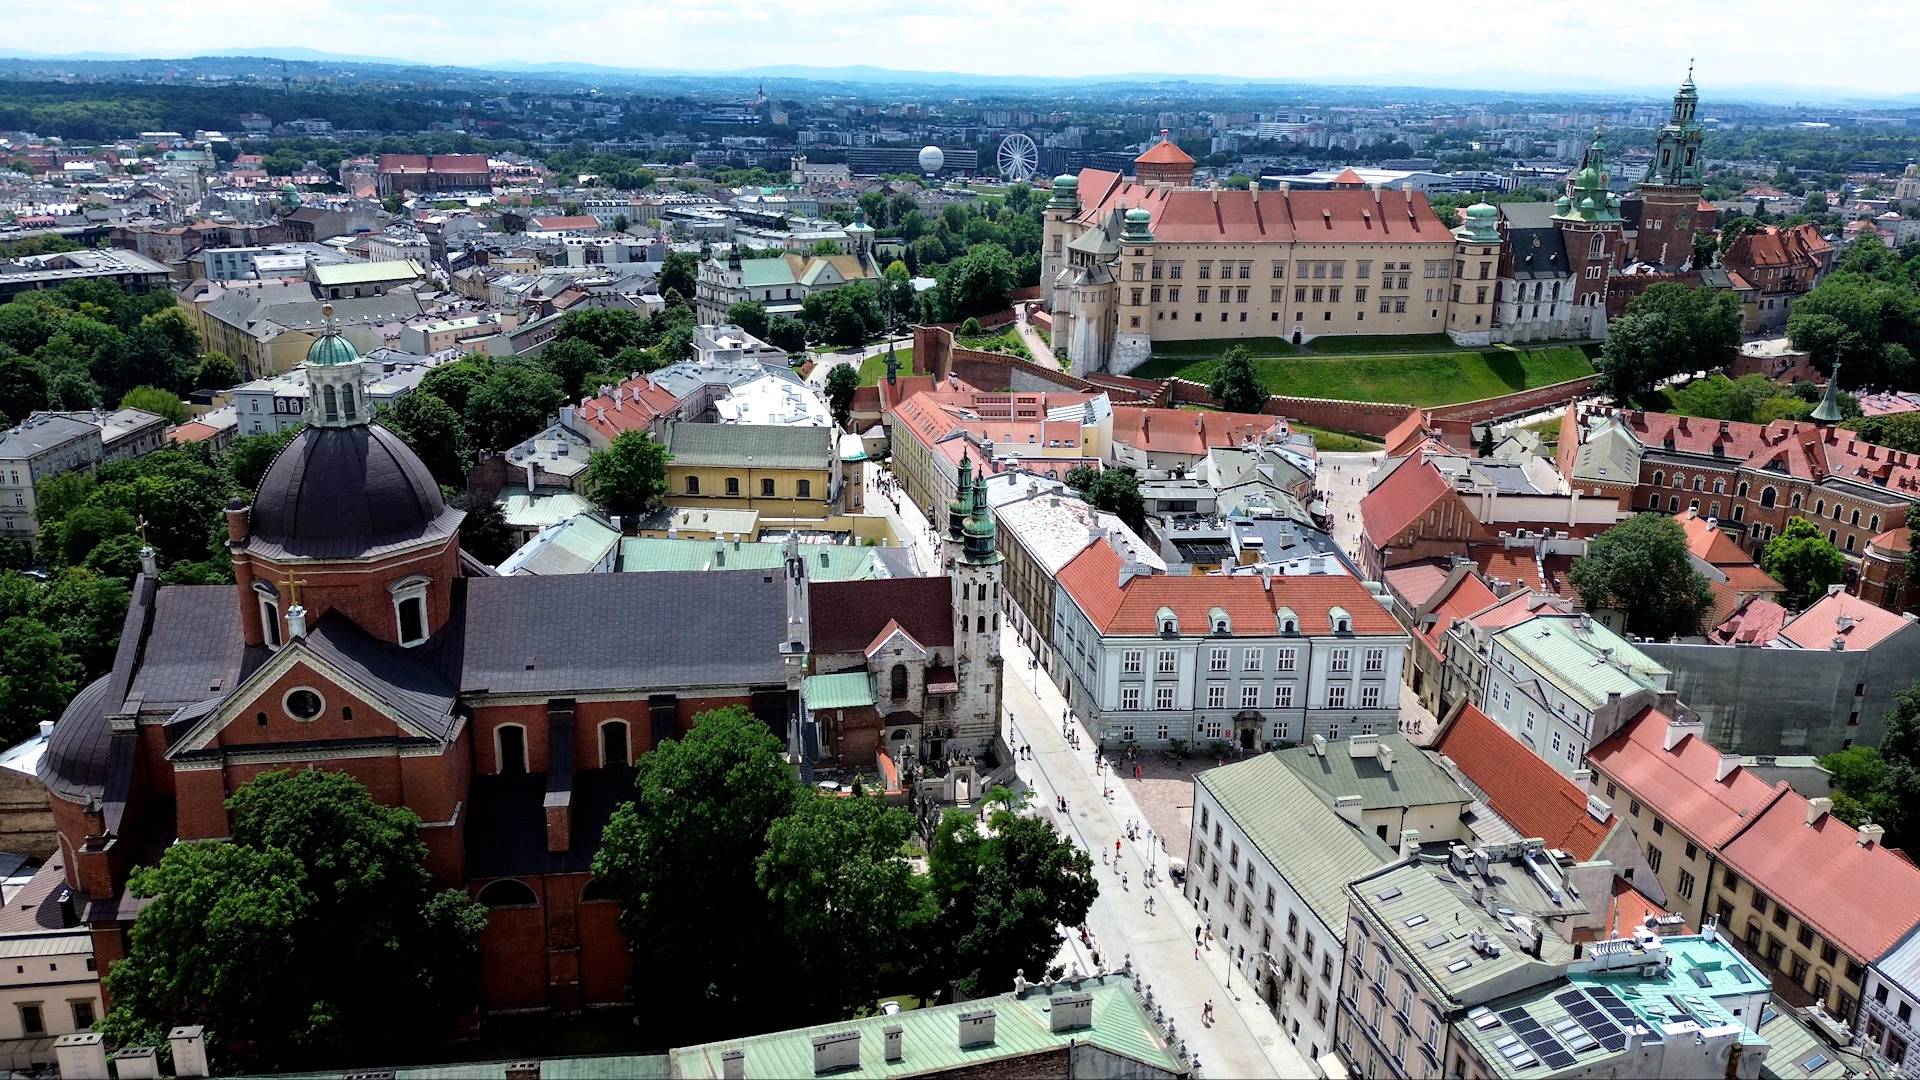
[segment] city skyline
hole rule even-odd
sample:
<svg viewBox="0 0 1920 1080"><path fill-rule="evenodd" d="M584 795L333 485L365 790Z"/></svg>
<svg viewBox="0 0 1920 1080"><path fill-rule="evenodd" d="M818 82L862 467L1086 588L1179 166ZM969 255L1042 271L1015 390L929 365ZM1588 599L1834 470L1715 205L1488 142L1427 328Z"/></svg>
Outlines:
<svg viewBox="0 0 1920 1080"><path fill-rule="evenodd" d="M1182 77L1579 92L1648 92L1674 84L1697 52L1702 77L1727 93L1742 89L1897 98L1920 92L1920 86L1888 85L1884 73L1901 70L1914 42L1894 7L1869 0L1845 0L1832 9L1843 25L1887 24L1894 32L1796 40L1792 64L1783 64L1775 42L1754 28L1785 24L1797 11L1778 0L1748 6L1739 29L1702 4L1671 6L1628 0L1600 20L1578 9L1463 0L1441 19L1323 20L1292 4L1262 4L1236 11L1242 25L1226 36L1180 9L1140 3L1122 7L1072 0L1036 9L992 1L959 13L936 4L805 0L773 11L745 0L699 0L662 19L657 9L622 4L583 12L536 10L489 0L445 12L352 0L294 4L213 1L128 7L117 3L85 2L16 15L15 55L152 59L313 49L342 58L375 58L488 69L577 65L637 71L724 75L792 64L831 69L847 66L1013 78ZM1067 27L1107 25L1100 49L1039 50L1038 43ZM1436 24L1462 27L1458 43L1435 37ZM1568 61L1570 49L1594 57L1593 65Z"/></svg>

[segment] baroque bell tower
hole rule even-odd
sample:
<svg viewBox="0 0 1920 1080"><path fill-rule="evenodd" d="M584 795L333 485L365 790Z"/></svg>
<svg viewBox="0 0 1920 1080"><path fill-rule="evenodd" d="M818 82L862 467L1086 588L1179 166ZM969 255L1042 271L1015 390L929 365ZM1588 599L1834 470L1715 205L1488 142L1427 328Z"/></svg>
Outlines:
<svg viewBox="0 0 1920 1080"><path fill-rule="evenodd" d="M1690 66L1686 78L1675 95L1670 119L1657 132L1653 157L1639 186L1644 206L1637 244L1639 260L1665 271L1676 271L1691 267L1697 212L1704 186L1703 131L1697 119L1698 95Z"/></svg>
<svg viewBox="0 0 1920 1080"><path fill-rule="evenodd" d="M980 752L996 740L1002 700L1003 660L999 644L1004 558L997 548L997 527L987 502L985 478L971 486L969 511L961 523L961 550L948 566L955 623L954 648L959 695L952 713L956 742L972 752Z"/></svg>

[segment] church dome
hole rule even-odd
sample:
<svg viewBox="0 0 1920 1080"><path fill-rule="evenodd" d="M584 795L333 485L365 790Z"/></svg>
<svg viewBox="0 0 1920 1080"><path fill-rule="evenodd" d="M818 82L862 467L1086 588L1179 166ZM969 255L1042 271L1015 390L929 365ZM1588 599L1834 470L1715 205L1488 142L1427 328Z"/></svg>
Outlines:
<svg viewBox="0 0 1920 1080"><path fill-rule="evenodd" d="M1468 218L1490 220L1495 218L1497 212L1494 206L1484 202L1479 202L1469 207L1466 212Z"/></svg>
<svg viewBox="0 0 1920 1080"><path fill-rule="evenodd" d="M335 332L329 332L316 339L310 347L307 356L307 361L310 365L323 366L334 366L359 362L360 358L354 346L344 337Z"/></svg>
<svg viewBox="0 0 1920 1080"><path fill-rule="evenodd" d="M311 426L303 430L275 459L262 479L254 500L250 523L250 537L294 557L351 558L430 537L452 535L462 515L447 507L430 471L400 437L379 424L364 424L342 427Z"/></svg>
<svg viewBox="0 0 1920 1080"><path fill-rule="evenodd" d="M1126 221L1130 224L1148 224L1151 220L1151 213L1145 209L1136 207L1127 211L1125 217Z"/></svg>
<svg viewBox="0 0 1920 1080"><path fill-rule="evenodd" d="M1070 174L1062 174L1055 177L1051 185L1057 189L1077 189L1077 178Z"/></svg>
<svg viewBox="0 0 1920 1080"><path fill-rule="evenodd" d="M1563 214L1567 213L1571 208L1571 200L1568 196L1562 195L1557 199L1555 204L1557 212Z"/></svg>
<svg viewBox="0 0 1920 1080"><path fill-rule="evenodd" d="M99 798L105 790L112 727L107 715L113 702L111 691L112 675L106 675L88 685L74 697L55 724L36 774L51 793L74 803Z"/></svg>

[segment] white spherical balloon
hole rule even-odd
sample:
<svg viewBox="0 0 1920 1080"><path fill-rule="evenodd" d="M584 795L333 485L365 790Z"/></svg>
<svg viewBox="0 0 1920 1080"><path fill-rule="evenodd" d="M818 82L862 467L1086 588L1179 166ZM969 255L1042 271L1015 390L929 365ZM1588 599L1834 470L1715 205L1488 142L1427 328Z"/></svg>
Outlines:
<svg viewBox="0 0 1920 1080"><path fill-rule="evenodd" d="M934 174L940 171L944 163L944 154L939 146L929 145L921 149L918 156L918 161L922 172L928 174Z"/></svg>

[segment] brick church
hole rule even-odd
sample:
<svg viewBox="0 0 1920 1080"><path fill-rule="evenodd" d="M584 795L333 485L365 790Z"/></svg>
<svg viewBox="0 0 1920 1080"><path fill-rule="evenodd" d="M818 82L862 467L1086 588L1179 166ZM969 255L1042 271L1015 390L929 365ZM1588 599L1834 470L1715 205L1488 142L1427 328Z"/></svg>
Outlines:
<svg viewBox="0 0 1920 1080"><path fill-rule="evenodd" d="M250 505L234 499L226 512L234 585L161 586L148 552L110 672L78 693L55 726L39 774L47 789L75 908L90 926L102 972L124 955L139 903L125 889L130 870L156 861L171 842L228 836L224 799L262 771L337 768L364 782L379 801L416 812L437 883L464 887L490 909L480 996L486 1009L570 1009L625 1000L629 953L617 928L617 905L598 891L589 870L605 822L630 793L633 761L713 707L746 706L784 740L798 769L875 768L878 752L930 763L984 751L997 738L999 560L985 503L971 510L945 577L811 584L802 545L790 538L784 570L500 578L459 549L460 511L448 506L424 464L393 432L370 422L359 360L351 345L331 326L309 350L309 424L268 468ZM885 717L870 709L823 733L804 690L814 668L894 684L904 657L917 673L910 693L885 693ZM837 655L813 654L816 635Z"/></svg>

